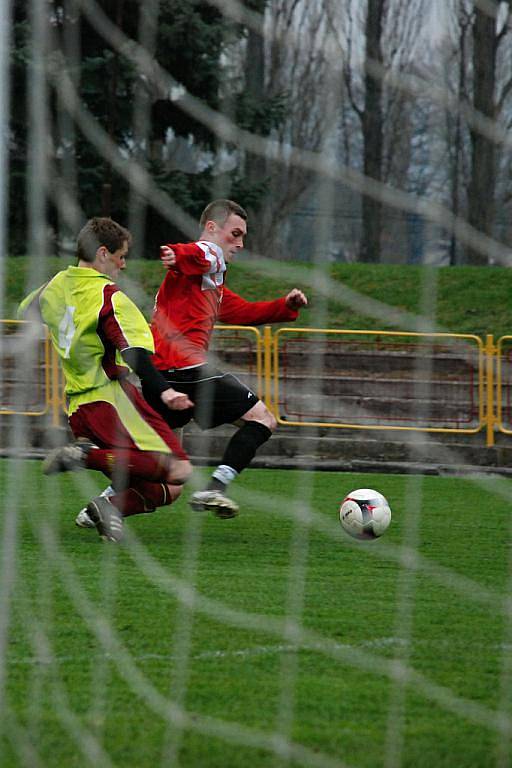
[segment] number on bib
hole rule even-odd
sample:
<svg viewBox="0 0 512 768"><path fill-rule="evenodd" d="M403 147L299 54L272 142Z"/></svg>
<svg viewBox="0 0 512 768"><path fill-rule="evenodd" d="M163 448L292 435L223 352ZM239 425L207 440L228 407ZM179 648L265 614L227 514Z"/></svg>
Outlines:
<svg viewBox="0 0 512 768"><path fill-rule="evenodd" d="M73 306L67 306L65 313L59 325L59 347L64 350L64 357L68 358L70 354L70 350L73 338L76 328L74 322L74 313L76 308Z"/></svg>

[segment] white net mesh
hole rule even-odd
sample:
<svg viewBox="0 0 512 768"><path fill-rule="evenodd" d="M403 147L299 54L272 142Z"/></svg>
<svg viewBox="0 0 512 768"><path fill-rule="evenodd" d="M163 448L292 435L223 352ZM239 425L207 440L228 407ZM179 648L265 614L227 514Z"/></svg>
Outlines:
<svg viewBox="0 0 512 768"><path fill-rule="evenodd" d="M475 468L494 440L503 466L510 414L507 339L495 369L494 328L472 328L470 317L453 327L439 321L445 265L478 267L509 266L511 6L504 2L381 2L269 0L265 2L97 2L86 0L14 2L0 1L0 304L1 334L0 711L0 748L5 766L101 765L166 766L508 766L511 756L510 489L506 478ZM289 334L218 329L211 357L254 387L279 418L279 432L232 487L243 512L233 523L190 513L186 499L212 472L200 468L175 506L128 520L122 547L102 546L94 531L75 531L73 517L106 483L98 473L80 472L44 479L39 462L66 427L60 372L40 328L15 322L16 302L72 260L76 234L89 215L111 215L132 230L135 261L122 284L149 318L160 273L158 243L196 238L200 210L213 197L233 198L249 208L249 251L233 269L240 290L301 287L312 301ZM388 535L367 547L343 538L338 519L339 502L354 487L377 485L390 501L394 518ZM341 270L377 260L418 275L411 304L380 292L375 270L352 283ZM201 433L192 426L183 438L197 465L217 463L231 432ZM493 104L485 104L478 79L486 73ZM380 469L378 479L356 471ZM477 56L489 44L493 57Z"/></svg>

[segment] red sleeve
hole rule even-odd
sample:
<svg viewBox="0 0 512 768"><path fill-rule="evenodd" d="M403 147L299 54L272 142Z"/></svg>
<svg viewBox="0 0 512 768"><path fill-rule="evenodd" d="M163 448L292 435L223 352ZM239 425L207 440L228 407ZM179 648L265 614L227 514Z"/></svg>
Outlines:
<svg viewBox="0 0 512 768"><path fill-rule="evenodd" d="M298 311L289 309L286 305L284 297L269 301L249 302L225 287L218 317L221 322L238 325L257 325L269 323L294 321L298 316Z"/></svg>
<svg viewBox="0 0 512 768"><path fill-rule="evenodd" d="M121 350L128 345L114 312L112 301L112 295L120 289L115 284L109 284L103 288L103 304L98 317L97 333L104 346L105 350L102 360L102 366L109 379L118 379L126 375L129 371L128 367L116 364L116 349Z"/></svg>
<svg viewBox="0 0 512 768"><path fill-rule="evenodd" d="M99 314L97 332L104 343L107 341L117 349L121 350L130 346L119 323L115 314L112 302L112 295L120 290L117 285L109 284L103 290L104 302Z"/></svg>
<svg viewBox="0 0 512 768"><path fill-rule="evenodd" d="M172 248L176 256L176 265L170 269L185 275L199 275L207 273L215 273L224 271L225 267L224 260L220 258L219 253L206 243L202 241L200 246L198 243L186 243L168 244L168 248Z"/></svg>

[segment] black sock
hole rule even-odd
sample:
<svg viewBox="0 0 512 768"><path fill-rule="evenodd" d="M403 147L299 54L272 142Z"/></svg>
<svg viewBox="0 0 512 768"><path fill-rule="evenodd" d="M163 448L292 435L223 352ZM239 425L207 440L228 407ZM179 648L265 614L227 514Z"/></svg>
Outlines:
<svg viewBox="0 0 512 768"><path fill-rule="evenodd" d="M258 448L268 440L272 434L271 430L263 424L255 421L249 421L244 424L232 437L227 446L221 462L222 465L227 465L239 473L250 464Z"/></svg>

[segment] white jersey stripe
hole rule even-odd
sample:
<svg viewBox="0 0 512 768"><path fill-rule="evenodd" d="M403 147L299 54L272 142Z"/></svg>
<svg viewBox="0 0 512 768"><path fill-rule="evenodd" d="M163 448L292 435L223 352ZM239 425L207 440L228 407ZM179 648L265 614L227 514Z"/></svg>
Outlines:
<svg viewBox="0 0 512 768"><path fill-rule="evenodd" d="M203 252L206 260L211 264L207 274L221 274L226 271L226 267L222 249L214 243L206 241L197 241L196 244Z"/></svg>

